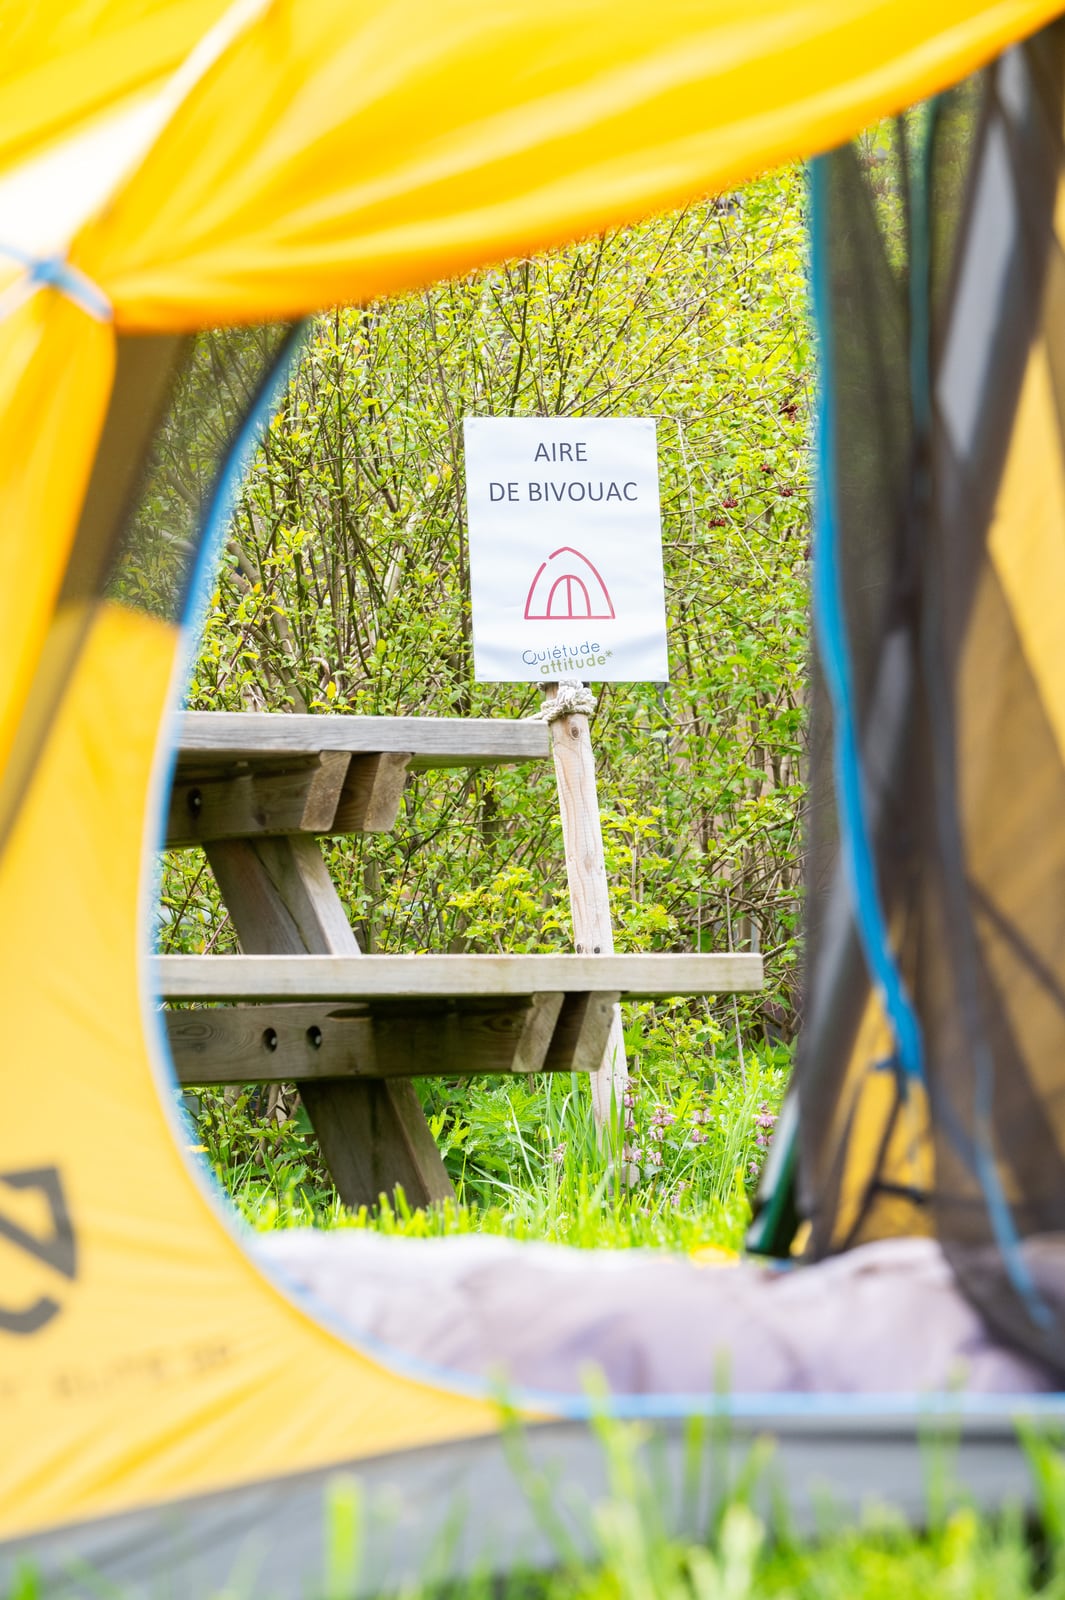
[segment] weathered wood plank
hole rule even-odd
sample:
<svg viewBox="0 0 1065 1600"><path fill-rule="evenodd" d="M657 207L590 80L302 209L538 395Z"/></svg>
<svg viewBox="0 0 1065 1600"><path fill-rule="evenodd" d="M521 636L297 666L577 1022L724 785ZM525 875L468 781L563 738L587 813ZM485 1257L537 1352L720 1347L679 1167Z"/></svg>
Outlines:
<svg viewBox="0 0 1065 1600"><path fill-rule="evenodd" d="M244 948L264 952L229 959L241 961L272 961L305 960L339 960L350 966L364 960L315 841L306 837L214 842L205 849ZM412 1084L403 1080L323 1078L303 1083L302 1096L325 1159L345 1205L375 1205L380 1195L401 1184L411 1204L422 1205L452 1196L454 1192ZM207 962L227 959L207 956Z"/></svg>
<svg viewBox="0 0 1065 1600"><path fill-rule="evenodd" d="M543 1065L563 999L561 995L446 999L435 996L366 1002L373 1021L377 1065L382 1076L462 1076L520 1073L538 1070Z"/></svg>
<svg viewBox="0 0 1065 1600"><path fill-rule="evenodd" d="M514 1072L533 1073L542 1068L548 1056L566 997L559 993L539 993L531 996L531 1004L522 1026L511 1068Z"/></svg>
<svg viewBox="0 0 1065 1600"><path fill-rule="evenodd" d="M620 1025L618 1006L619 995L616 991L601 993L572 993L567 996L544 1063L544 1070L588 1072L594 1074L602 1069L604 1055L616 1024ZM606 1102L606 1113L611 1109L609 1095Z"/></svg>
<svg viewBox="0 0 1065 1600"><path fill-rule="evenodd" d="M501 1001L427 1002L419 1009L411 1002L380 1002L376 1005L306 1004L192 1008L164 1013L178 1081L183 1085L284 1082L303 1084L326 1078L407 1078L419 1076L462 1077L532 1072L545 1069L561 1071L590 1071L595 1059L572 1048L553 1046L556 1021L564 1003L560 994Z"/></svg>
<svg viewBox="0 0 1065 1600"><path fill-rule="evenodd" d="M154 958L154 988L165 998L179 1000L346 1000L424 996L514 996L553 992L598 992L636 998L757 991L762 985L762 957L756 954L662 954L583 956L564 954L502 955L371 955L354 959L333 955L307 955L289 960L270 955L220 956L162 956Z"/></svg>
<svg viewBox="0 0 1065 1600"><path fill-rule="evenodd" d="M164 1018L177 1077L182 1085L218 1085L234 1083L304 1082L315 1078L377 1076L372 1023L365 1007L308 1005L197 1008L166 1012Z"/></svg>
<svg viewBox="0 0 1065 1600"><path fill-rule="evenodd" d="M192 712L177 717L178 778L186 764L200 772L213 762L247 761L253 763L288 755L310 755L325 751L372 754L411 752L410 771L546 759L550 752L549 735L545 724L520 720L413 717L369 717L259 713Z"/></svg>
<svg viewBox="0 0 1065 1600"><path fill-rule="evenodd" d="M349 757L350 765L332 822L331 831L339 833L352 832L388 832L395 826L411 759L411 752L387 752L373 755L357 755Z"/></svg>
<svg viewBox="0 0 1065 1600"><path fill-rule="evenodd" d="M176 781L171 794L166 840L169 847L189 846L215 840L332 831L353 758L345 752L327 751L310 758L302 765L283 772L237 771L219 776Z"/></svg>
<svg viewBox="0 0 1065 1600"><path fill-rule="evenodd" d="M409 1203L419 1206L454 1198L455 1193L411 1081L390 1079L355 1082L332 1080L312 1086L319 1105L319 1115L331 1115L331 1135L328 1159L332 1171L343 1171L346 1191L373 1198L361 1202L374 1205L382 1194L390 1196L401 1186ZM358 1120L351 1114L358 1104Z"/></svg>
<svg viewBox="0 0 1065 1600"><path fill-rule="evenodd" d="M606 870L594 758L588 716L580 711L558 717L549 724L557 784L575 948L578 954L612 954L614 949L609 882ZM597 1128L602 1129L610 1120L613 1106L621 1103L628 1076L620 1008L615 1007L601 1062L592 1079L593 1114Z"/></svg>

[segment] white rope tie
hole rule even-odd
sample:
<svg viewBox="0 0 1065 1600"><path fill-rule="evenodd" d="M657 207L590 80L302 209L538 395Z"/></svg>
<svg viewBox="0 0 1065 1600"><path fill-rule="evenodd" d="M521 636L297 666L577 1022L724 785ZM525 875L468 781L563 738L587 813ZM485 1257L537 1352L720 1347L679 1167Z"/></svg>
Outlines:
<svg viewBox="0 0 1065 1600"><path fill-rule="evenodd" d="M551 723L562 717L576 713L592 715L596 708L595 695L578 679L560 679L554 697L543 702L539 711L525 719Z"/></svg>

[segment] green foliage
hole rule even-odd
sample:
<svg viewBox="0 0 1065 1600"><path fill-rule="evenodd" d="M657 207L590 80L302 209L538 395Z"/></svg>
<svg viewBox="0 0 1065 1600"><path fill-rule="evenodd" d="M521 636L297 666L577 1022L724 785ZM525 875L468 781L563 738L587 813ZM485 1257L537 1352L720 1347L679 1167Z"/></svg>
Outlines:
<svg viewBox="0 0 1065 1600"><path fill-rule="evenodd" d="M786 1078L786 1051L747 1055L742 1076L733 1060L699 1078L691 1072L688 1041L702 1027L679 1008L651 1033L655 1060L643 1065L605 1152L598 1147L587 1092L570 1076L491 1084L463 1095L444 1079L423 1084L429 1121L457 1190L458 1202L414 1212L399 1192L393 1204L384 1196L374 1214L345 1212L323 1167L305 1112L281 1121L269 1115L264 1091L244 1091L234 1097L204 1091L198 1097L195 1151L201 1154L249 1222L258 1229L299 1226L376 1228L381 1232L426 1237L473 1231L560 1242L587 1248L655 1245L686 1251L707 1247L738 1251L751 1216L749 1200Z"/></svg>
<svg viewBox="0 0 1065 1600"><path fill-rule="evenodd" d="M464 414L658 415L672 669L672 683L603 688L594 734L621 948L742 948L756 941L768 952L771 996L789 1020L793 1011L808 528L805 440L809 347L804 308L800 175L790 172L761 180L737 196L380 306L334 313L316 323L299 369L269 429L234 519L188 700L193 707L521 716L534 707L536 690L472 684L461 441ZM465 775L421 775L410 784L399 829L337 846L333 864L366 946L372 949L562 948L569 940L553 774L540 766ZM164 894L173 948L200 940L204 880L190 896L185 862L172 864Z"/></svg>
<svg viewBox="0 0 1065 1600"><path fill-rule="evenodd" d="M472 683L461 435L464 415L657 415L672 682L602 687L593 729L617 946L620 950L763 949L768 977L765 995L630 1010L626 1041L638 1088L614 1166L627 1174L613 1213L601 1203L610 1180L586 1137L587 1099L549 1084L425 1082L422 1094L469 1220L590 1241L593 1196L612 1235L678 1241L696 1213L715 1236L737 1243L761 1153L754 1116L774 1113L795 1011L809 504L804 449L810 352L805 316L801 174L792 171L755 181L741 194L388 303L321 317L261 446L233 520L188 699L193 707L521 717L536 706L536 689ZM554 776L547 763L469 773L422 774L409 782L397 829L329 844L329 866L364 950L546 951L573 947ZM204 1096L200 1142L250 1214L334 1216L337 1204L305 1123L281 1121L289 1098ZM160 893L160 942L177 951L231 950L235 939L198 854L169 856ZM156 517L172 524L197 485L160 462ZM207 346L188 382L198 394L218 365Z"/></svg>
<svg viewBox="0 0 1065 1600"><path fill-rule="evenodd" d="M1007 1505L989 1517L979 1515L960 1486L944 1506L930 1505L925 1528L915 1528L883 1506L860 1516L822 1503L817 1536L799 1541L790 1530L787 1490L777 1494L771 1519L760 1508L770 1500L774 1465L769 1441L755 1445L739 1464L719 1505L698 1505L699 1459L713 1444L697 1418L689 1426L688 1454L697 1496L687 1513L710 1527L707 1539L676 1536L678 1506L665 1500L654 1453L641 1426L617 1422L602 1415L596 1425L607 1468L607 1494L582 1515L593 1542L590 1556L583 1556L566 1531L577 1513L574 1507L560 1507L549 1474L536 1472L524 1453L520 1431L514 1430L510 1461L545 1533L559 1554L555 1572L476 1578L455 1585L414 1587L410 1600L623 1600L1037 1600L1065 1600L1065 1547L1061 1539L1065 1477L1060 1450L1041 1438L1027 1439L1041 1538L1033 1539L1019 1507ZM935 1468L948 1475L952 1464L943 1445Z"/></svg>
<svg viewBox="0 0 1065 1600"><path fill-rule="evenodd" d="M770 1449L757 1445L741 1464L720 1505L687 1509L710 1527L706 1539L676 1535L677 1506L667 1506L643 1428L601 1417L596 1424L607 1467L607 1494L587 1509L561 1505L550 1475L531 1466L519 1427L509 1426L510 1463L558 1559L554 1571L476 1574L458 1583L442 1584L431 1577L432 1560L422 1581L402 1590L406 1600L1065 1600L1064 1469L1060 1450L1038 1437L1027 1440L1038 1507L1038 1536L1034 1537L1017 1507L1008 1506L982 1518L959 1490L947 1506L931 1508L925 1528L915 1529L885 1507L857 1519L824 1506L817 1537L798 1541L787 1528L788 1501L784 1494L772 1521L760 1512L774 1465ZM325 1587L319 1600L354 1600L359 1580L365 1513L360 1485L349 1476L338 1476L327 1490L323 1536ZM274 1591L268 1578L251 1583L238 1572L213 1600L269 1600ZM38 1600L44 1591L27 1561L5 1600ZM123 1595L82 1569L80 1593ZM708 1446L705 1428L692 1423L689 1455L694 1465ZM591 1541L585 1554L569 1533L577 1516Z"/></svg>

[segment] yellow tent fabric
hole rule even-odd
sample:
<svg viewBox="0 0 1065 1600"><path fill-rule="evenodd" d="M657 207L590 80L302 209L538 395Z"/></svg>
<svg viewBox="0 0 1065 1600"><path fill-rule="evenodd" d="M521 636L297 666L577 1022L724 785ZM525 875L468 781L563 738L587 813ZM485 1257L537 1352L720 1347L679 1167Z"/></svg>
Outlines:
<svg viewBox="0 0 1065 1600"><path fill-rule="evenodd" d="M336 301L361 301L637 217L739 181L761 168L836 145L874 119L936 91L1056 13L1056 0L973 5L970 0L792 4L790 0L671 0L653 7L600 0L529 0L495 9L478 0L407 0L288 2L272 4L246 28L178 111L145 164L74 248L73 257L112 299L120 326L138 329L277 319Z"/></svg>
<svg viewBox="0 0 1065 1600"><path fill-rule="evenodd" d="M115 325L133 332L294 318L331 302L364 300L613 224L740 180L762 167L839 143L868 122L956 79L1057 12L1059 0L950 0L933 8L914 0L863 0L841 11L835 0L795 6L790 0L673 0L655 7L598 0L529 0L490 11L481 0L238 1L140 116L125 115L104 151L92 139L102 116L99 94L87 91L100 41L105 41L117 110L146 92L204 16L188 2L140 5L35 6L32 23L0 14L12 48L0 81L0 109L10 118L7 151L50 163L20 195L0 175L0 311L28 293L26 256L66 253L112 309ZM85 317L56 341L44 334L60 292L52 288L13 331L0 392L7 441L26 429L25 383L47 393L62 384L59 367L85 369L101 337ZM0 629L26 638L0 693L0 760L11 749L10 705L19 703L59 569L46 558L30 583L5 584L0 595ZM0 498L17 497L9 528L45 528L44 485L32 491L16 451L17 490L0 481ZM95 162L113 175L113 187L78 232ZM100 402L80 393L62 431L86 429ZM70 114L40 112L43 95ZM47 449L48 429L37 427L36 451Z"/></svg>
<svg viewBox="0 0 1065 1600"><path fill-rule="evenodd" d="M206 16L186 1L155 5L119 4L37 5L31 23L10 4L0 16L10 49L0 81L0 126L10 129L0 152L49 163L17 192L18 172L0 178L0 313L30 293L25 257L67 253L125 330L183 329L297 316L330 303L371 298L613 224L740 180L766 165L837 144L870 121L955 80L1056 13L1060 0L950 0L933 8L913 0L863 0L842 10L833 0L796 6L789 0L671 0L657 8L599 0L528 0L489 12L480 0L407 0L350 5L343 0L237 0L165 88L158 79ZM35 427L34 457L92 426L106 388L100 334L84 316L57 338L47 336L52 316L71 321L53 288L4 334L10 345L0 385L4 439L17 440L27 427L26 387L51 395L70 372L96 366L95 396L78 392L65 423ZM58 591L59 563L47 556L0 589L0 629L14 641L10 672L0 690L0 761L7 761L29 664L42 646L41 623ZM10 529L56 527L47 549L62 552L71 532L50 521L42 496L62 498L62 487L24 473L22 451L15 450L11 483L0 473L0 503L11 502ZM118 123L104 150L98 143L102 91L87 89L103 41ZM114 180L79 233L95 163Z"/></svg>
<svg viewBox="0 0 1065 1600"><path fill-rule="evenodd" d="M26 5L20 0L3 0L0 12L0 171L97 116L109 116L129 97L145 93L166 80L226 10L226 0L81 0L75 5Z"/></svg>
<svg viewBox="0 0 1065 1600"><path fill-rule="evenodd" d="M818 161L811 187L812 274L822 357L813 607L820 671L812 674L805 918L807 993L796 1070L798 1212L810 1222L806 1253L817 1259L872 1238L930 1230L966 1297L997 1335L1063 1373L1058 1247L1065 1215L1060 1063L1065 1014L1065 838L1065 670L1056 623L1063 565L1062 334L1063 103L1065 30L1057 23L883 138L885 163L861 140Z"/></svg>
<svg viewBox="0 0 1065 1600"><path fill-rule="evenodd" d="M366 299L640 216L845 139L870 120L943 87L1055 14L1061 0L806 0L510 0L264 0L219 14L212 3L38 4L2 8L0 24L19 23L0 70L0 596L0 761L10 774L13 751L34 745L0 811L0 997L9 1069L0 1134L0 1199L8 1221L41 1239L53 1220L26 1174L57 1173L71 1218L76 1264L63 1272L0 1237L4 1306L57 1308L33 1336L0 1334L5 1449L0 1455L0 1537L496 1426L492 1406L385 1369L316 1325L261 1280L188 1175L156 1088L140 977L142 852L154 835L153 757L180 643L176 627L107 604L63 605L64 573L112 382L116 329L129 334L296 317L331 302ZM65 692L46 726L38 725L49 656L72 639ZM86 218L82 158L106 148L108 182ZM33 209L15 181L32 160L49 179ZM168 79L212 22L217 28L177 86Z"/></svg>

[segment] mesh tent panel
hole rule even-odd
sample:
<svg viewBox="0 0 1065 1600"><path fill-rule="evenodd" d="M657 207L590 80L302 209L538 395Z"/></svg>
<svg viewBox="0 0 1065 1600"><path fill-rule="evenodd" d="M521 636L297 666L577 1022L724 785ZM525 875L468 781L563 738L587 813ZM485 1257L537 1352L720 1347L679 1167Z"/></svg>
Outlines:
<svg viewBox="0 0 1065 1600"><path fill-rule="evenodd" d="M118 341L114 385L94 465L62 585L0 786L0 851L15 822L67 684L100 605L112 602L168 620L179 620L186 610L189 584L199 565L205 513L241 426L285 350L288 328L211 330L189 338L122 336Z"/></svg>
<svg viewBox="0 0 1065 1600"><path fill-rule="evenodd" d="M925 1081L903 1073L855 929L857 905L846 866L830 776L834 730L821 675L814 678L807 1023L798 1066L802 1206L812 1223L810 1253L819 1257L865 1238L934 1226L964 1287L1000 1332L1064 1369L1065 1248L1065 694L1052 633L1065 506L1061 372L1065 369L1065 259L1052 225L1062 190L1063 30L1055 25L929 110L898 125L888 158L872 162L853 146L824 159L820 243L830 329L827 381L834 391L832 452L839 523L839 580L852 673L866 823L875 861L878 905L900 975L918 1010Z"/></svg>

